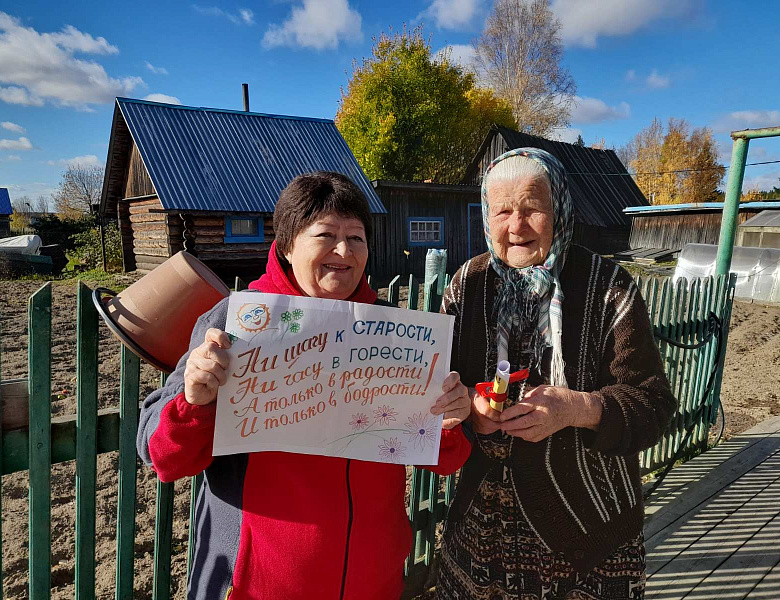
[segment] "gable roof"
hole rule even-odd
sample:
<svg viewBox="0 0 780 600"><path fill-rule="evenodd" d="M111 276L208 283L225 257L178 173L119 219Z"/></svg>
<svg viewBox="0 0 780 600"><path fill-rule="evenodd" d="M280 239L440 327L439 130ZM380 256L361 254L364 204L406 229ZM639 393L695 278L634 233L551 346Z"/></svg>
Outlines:
<svg viewBox="0 0 780 600"><path fill-rule="evenodd" d="M0 215L11 215L13 212L11 204L10 199L9 193L7 188L0 188Z"/></svg>
<svg viewBox="0 0 780 600"><path fill-rule="evenodd" d="M578 223L605 227L630 224L630 218L622 212L624 208L632 206L647 206L648 202L614 151L597 149L547 139L523 133L501 126L493 125L467 170L464 179L464 183L481 183L482 171L488 165L483 162L486 154L499 135L506 150L524 147L532 147L545 150L560 160L566 171L576 219Z"/></svg>
<svg viewBox="0 0 780 600"><path fill-rule="evenodd" d="M101 202L101 214L116 214L116 202L122 197L126 171L132 142L136 145L163 208L172 211L247 212L273 212L279 194L296 175L319 170L337 171L347 176L365 193L373 213L386 213L384 207L332 120L266 114L175 105L117 97L115 108Z"/></svg>

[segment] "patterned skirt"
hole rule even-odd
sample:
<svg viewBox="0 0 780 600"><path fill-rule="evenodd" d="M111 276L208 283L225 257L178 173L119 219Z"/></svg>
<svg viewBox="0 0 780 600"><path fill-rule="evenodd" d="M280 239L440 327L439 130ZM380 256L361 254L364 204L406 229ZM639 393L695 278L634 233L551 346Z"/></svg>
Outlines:
<svg viewBox="0 0 780 600"><path fill-rule="evenodd" d="M645 554L642 534L621 547L588 574L578 574L559 552L551 551L538 536L524 516L513 486L511 469L504 467L492 469L486 476L465 515L457 521L447 523L441 556L436 594L438 600L490 600L507 599L530 600L640 600L644 598L645 580Z"/></svg>

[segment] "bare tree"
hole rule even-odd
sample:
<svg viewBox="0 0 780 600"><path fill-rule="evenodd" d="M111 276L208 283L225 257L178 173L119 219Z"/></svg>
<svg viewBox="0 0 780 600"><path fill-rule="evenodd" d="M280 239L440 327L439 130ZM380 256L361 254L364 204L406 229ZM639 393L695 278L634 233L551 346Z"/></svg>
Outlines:
<svg viewBox="0 0 780 600"><path fill-rule="evenodd" d="M34 204L35 212L43 214L48 214L50 211L49 200L46 196L40 195L36 200Z"/></svg>
<svg viewBox="0 0 780 600"><path fill-rule="evenodd" d="M22 214L28 213L32 211L32 201L29 196L25 195L17 198L12 201L12 207L15 212Z"/></svg>
<svg viewBox="0 0 780 600"><path fill-rule="evenodd" d="M537 135L545 135L555 128L567 126L576 85L568 70L561 65L563 47L559 33L560 24L550 9L548 0L496 0L483 32L475 43L477 71L483 83L511 105L514 117L523 131Z"/></svg>
<svg viewBox="0 0 780 600"><path fill-rule="evenodd" d="M76 217L90 213L93 206L99 202L102 190L104 169L102 166L92 165L73 164L68 166L62 177L58 190L53 195L54 202L58 213L67 217Z"/></svg>

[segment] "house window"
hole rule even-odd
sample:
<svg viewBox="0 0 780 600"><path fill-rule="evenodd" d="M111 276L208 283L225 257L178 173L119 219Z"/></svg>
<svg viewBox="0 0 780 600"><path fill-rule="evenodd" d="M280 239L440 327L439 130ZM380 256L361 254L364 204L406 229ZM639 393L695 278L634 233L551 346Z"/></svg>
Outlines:
<svg viewBox="0 0 780 600"><path fill-rule="evenodd" d="M243 217L239 218L233 217L226 217L225 222L225 243L259 243L264 242L264 238L263 221L262 217Z"/></svg>
<svg viewBox="0 0 780 600"><path fill-rule="evenodd" d="M410 217L408 220L408 241L411 246L427 246L431 247L438 246L442 246L444 242L444 219L440 217Z"/></svg>

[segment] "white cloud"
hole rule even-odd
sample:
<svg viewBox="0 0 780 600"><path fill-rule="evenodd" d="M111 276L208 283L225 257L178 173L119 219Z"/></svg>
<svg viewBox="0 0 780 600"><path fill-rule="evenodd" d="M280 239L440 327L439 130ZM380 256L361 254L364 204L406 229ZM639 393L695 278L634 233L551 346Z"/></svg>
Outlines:
<svg viewBox="0 0 780 600"><path fill-rule="evenodd" d="M630 107L628 103L622 102L615 106L609 106L604 101L595 98L574 96L573 101L571 117L571 121L575 123L582 124L598 123L613 120L624 119L630 117Z"/></svg>
<svg viewBox="0 0 780 600"><path fill-rule="evenodd" d="M467 70L475 70L474 60L475 58L475 50L472 45L458 44L446 46L438 51L435 55L439 59L447 55L451 63L456 64Z"/></svg>
<svg viewBox="0 0 780 600"><path fill-rule="evenodd" d="M162 67L156 67L147 61L145 61L145 64L148 70L155 74L162 75L167 75L169 74L166 68Z"/></svg>
<svg viewBox="0 0 780 600"><path fill-rule="evenodd" d="M670 83L670 78L666 76L660 75L657 69L653 69L646 79L646 83L649 88L654 89L660 89L669 87Z"/></svg>
<svg viewBox="0 0 780 600"><path fill-rule="evenodd" d="M549 135L549 139L559 141L570 143L576 143L579 136L582 136L582 130L578 128L554 128Z"/></svg>
<svg viewBox="0 0 780 600"><path fill-rule="evenodd" d="M45 196L49 196L57 191L57 187L51 183L39 182L28 182L19 184L10 183L3 186L8 188L11 193L12 198L23 196L28 196L31 198L36 198L42 195Z"/></svg>
<svg viewBox="0 0 780 600"><path fill-rule="evenodd" d="M625 79L627 81L634 81L636 78L636 73L634 69L631 69L626 72Z"/></svg>
<svg viewBox="0 0 780 600"><path fill-rule="evenodd" d="M0 139L0 149L5 150L31 150L33 147L29 139L25 137L19 137L18 140L6 139Z"/></svg>
<svg viewBox="0 0 780 600"><path fill-rule="evenodd" d="M750 128L756 128L780 126L780 111L776 110L747 110L732 112L717 119L713 127L714 131L723 133Z"/></svg>
<svg viewBox="0 0 780 600"><path fill-rule="evenodd" d="M30 95L27 90L21 87L13 86L4 87L0 86L0 100L12 104L18 104L28 106L43 106L44 102L41 98ZM2 69L2 65L0 65L0 69Z"/></svg>
<svg viewBox="0 0 780 600"><path fill-rule="evenodd" d="M753 189L757 189L760 191L767 191L771 190L775 187L780 187L780 171L775 171L757 175L752 177L746 176L743 182L742 192Z"/></svg>
<svg viewBox="0 0 780 600"><path fill-rule="evenodd" d="M70 26L66 26L61 33L40 33L32 28L22 26L19 20L0 11L0 84L7 84L7 88L0 86L0 99L8 103L37 106L41 106L46 102L88 110L91 103L111 103L116 96L127 95L145 82L139 77L111 78L103 67L95 61L75 57L75 53L104 54L115 54L119 51L102 37L95 38Z"/></svg>
<svg viewBox="0 0 780 600"><path fill-rule="evenodd" d="M89 34L81 32L72 26L67 25L61 33L48 34L51 40L57 45L69 51L76 52L94 54L119 54L118 48L108 43L106 39L102 37L94 38Z"/></svg>
<svg viewBox="0 0 780 600"><path fill-rule="evenodd" d="M437 27L444 29L461 29L466 28L471 29L474 25L476 16L481 0L433 0L430 6L416 17L419 19L429 17L433 19Z"/></svg>
<svg viewBox="0 0 780 600"><path fill-rule="evenodd" d="M229 13L216 6L208 6L192 5L192 8L197 12L204 15L225 18L231 22L238 25L255 25L253 10L249 9L239 9L238 14Z"/></svg>
<svg viewBox="0 0 780 600"><path fill-rule="evenodd" d="M245 24L249 25L253 25L255 24L253 11L249 9L240 9L239 12L240 17Z"/></svg>
<svg viewBox="0 0 780 600"><path fill-rule="evenodd" d="M262 42L264 47L269 48L283 46L313 48L317 50L334 49L338 47L340 41L362 41L362 18L360 13L350 7L347 0L303 0L303 6L293 6L290 17L281 24L271 24L265 33Z"/></svg>
<svg viewBox="0 0 780 600"><path fill-rule="evenodd" d="M52 166L59 165L90 167L95 166L100 166L104 163L99 160L96 155L90 155L77 156L70 158L65 158L54 161L52 160L47 161L47 164Z"/></svg>
<svg viewBox="0 0 780 600"><path fill-rule="evenodd" d="M685 18L689 20L691 15L699 9L702 0L553 0L551 7L561 23L561 35L565 44L571 46L582 46L592 48L596 46L598 38L602 36L623 36L628 35L656 21L664 19Z"/></svg>
<svg viewBox="0 0 780 600"><path fill-rule="evenodd" d="M12 132L19 133L25 133L26 129L19 125L9 121L5 121L0 124L2 128Z"/></svg>
<svg viewBox="0 0 780 600"><path fill-rule="evenodd" d="M159 93L153 93L148 95L143 98L145 100L170 104L181 105L182 103L177 97Z"/></svg>
<svg viewBox="0 0 780 600"><path fill-rule="evenodd" d="M20 161L22 160L20 156L16 155L7 155L6 158L6 160L11 161Z"/></svg>

